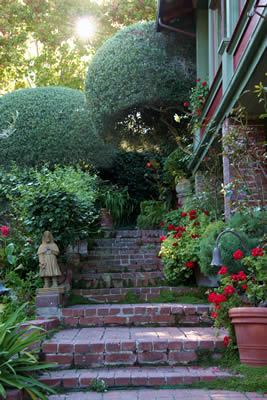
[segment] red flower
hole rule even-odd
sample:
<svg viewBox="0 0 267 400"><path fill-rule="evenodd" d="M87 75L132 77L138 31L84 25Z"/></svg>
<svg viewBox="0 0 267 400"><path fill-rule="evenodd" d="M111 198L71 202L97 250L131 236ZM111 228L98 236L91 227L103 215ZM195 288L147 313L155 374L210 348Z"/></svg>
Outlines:
<svg viewBox="0 0 267 400"><path fill-rule="evenodd" d="M179 203L178 201L177 206L178 208L182 207L182 203Z"/></svg>
<svg viewBox="0 0 267 400"><path fill-rule="evenodd" d="M217 274L223 275L228 273L228 270L226 266L222 266L220 270L219 270Z"/></svg>
<svg viewBox="0 0 267 400"><path fill-rule="evenodd" d="M197 216L191 215L190 216L190 220L194 220L196 217Z"/></svg>
<svg viewBox="0 0 267 400"><path fill-rule="evenodd" d="M261 248L256 248L252 249L252 256L263 256L263 252Z"/></svg>
<svg viewBox="0 0 267 400"><path fill-rule="evenodd" d="M0 228L1 234L2 237L7 237L9 234L9 228L7 226L3 226Z"/></svg>
<svg viewBox="0 0 267 400"><path fill-rule="evenodd" d="M198 100L201 100L202 98L202 96L198 96Z"/></svg>
<svg viewBox="0 0 267 400"><path fill-rule="evenodd" d="M178 243L176 242L171 245L175 246L178 246Z"/></svg>
<svg viewBox="0 0 267 400"><path fill-rule="evenodd" d="M239 279L241 280L245 280L246 278L246 273L245 275L244 271L240 271L238 274Z"/></svg>
<svg viewBox="0 0 267 400"><path fill-rule="evenodd" d="M35 242L31 239L28 239L27 242L33 245L34 243Z"/></svg>
<svg viewBox="0 0 267 400"><path fill-rule="evenodd" d="M216 304L215 309L220 310L221 308L221 306L220 305L217 305Z"/></svg>
<svg viewBox="0 0 267 400"><path fill-rule="evenodd" d="M195 210L191 210L190 212L189 210L189 215L192 216L196 215L196 211Z"/></svg>
<svg viewBox="0 0 267 400"><path fill-rule="evenodd" d="M212 318L216 319L218 315L217 313L213 312L212 311L211 316Z"/></svg>
<svg viewBox="0 0 267 400"><path fill-rule="evenodd" d="M232 338L229 336L225 336L224 338L224 342L225 346L228 346L229 342L229 340Z"/></svg>
<svg viewBox="0 0 267 400"><path fill-rule="evenodd" d="M174 230L175 226L172 224L171 223L168 227L168 229L169 231Z"/></svg>
<svg viewBox="0 0 267 400"><path fill-rule="evenodd" d="M187 213L186 212L182 212L181 215L182 219L183 218L187 216Z"/></svg>
<svg viewBox="0 0 267 400"><path fill-rule="evenodd" d="M201 80L201 78L199 78L198 77L197 82L200 82Z"/></svg>
<svg viewBox="0 0 267 400"><path fill-rule="evenodd" d="M182 234L180 232L176 234L176 238L181 238L182 236Z"/></svg>
<svg viewBox="0 0 267 400"><path fill-rule="evenodd" d="M202 84L203 87L207 85L207 82L205 80Z"/></svg>
<svg viewBox="0 0 267 400"><path fill-rule="evenodd" d="M242 285L242 289L245 290L249 289L248 288L247 284L243 284L245 285Z"/></svg>
<svg viewBox="0 0 267 400"><path fill-rule="evenodd" d="M207 215L209 215L209 211L207 210L203 212Z"/></svg>
<svg viewBox="0 0 267 400"><path fill-rule="evenodd" d="M166 224L164 222L160 222L160 226L164 226Z"/></svg>
<svg viewBox="0 0 267 400"><path fill-rule="evenodd" d="M200 222L195 222L194 221L193 226L199 226L200 224Z"/></svg>
<svg viewBox="0 0 267 400"><path fill-rule="evenodd" d="M233 254L233 258L236 260L241 259L243 256L243 252L239 249Z"/></svg>
<svg viewBox="0 0 267 400"><path fill-rule="evenodd" d="M233 286L229 285L225 287L224 290L225 295L234 293L235 289Z"/></svg>
<svg viewBox="0 0 267 400"><path fill-rule="evenodd" d="M199 237L199 235L197 234L191 234L191 237L194 239Z"/></svg>
<svg viewBox="0 0 267 400"><path fill-rule="evenodd" d="M186 109L189 105L189 103L188 102L184 102L184 106Z"/></svg>
<svg viewBox="0 0 267 400"><path fill-rule="evenodd" d="M161 236L160 238L160 242L164 241L165 239L166 241L166 237L165 236Z"/></svg>
<svg viewBox="0 0 267 400"><path fill-rule="evenodd" d="M185 265L187 268L192 268L190 269L194 268L194 262L190 261L188 262L186 262Z"/></svg>
<svg viewBox="0 0 267 400"><path fill-rule="evenodd" d="M240 278L239 275L235 274L231 274L231 279L234 281L239 281Z"/></svg>

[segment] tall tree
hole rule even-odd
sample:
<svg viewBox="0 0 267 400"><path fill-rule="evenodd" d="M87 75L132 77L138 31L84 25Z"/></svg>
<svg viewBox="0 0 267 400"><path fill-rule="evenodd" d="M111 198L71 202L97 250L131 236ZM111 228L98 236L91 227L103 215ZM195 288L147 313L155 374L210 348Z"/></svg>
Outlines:
<svg viewBox="0 0 267 400"><path fill-rule="evenodd" d="M140 20L154 19L156 11L156 0L127 0L121 1L107 0L1 0L0 15L0 95L21 88L38 86L59 85L83 90L86 66L95 52L103 43L109 37L122 27ZM82 17L88 17L92 19L96 28L95 34L89 39L81 39L75 29L77 21Z"/></svg>

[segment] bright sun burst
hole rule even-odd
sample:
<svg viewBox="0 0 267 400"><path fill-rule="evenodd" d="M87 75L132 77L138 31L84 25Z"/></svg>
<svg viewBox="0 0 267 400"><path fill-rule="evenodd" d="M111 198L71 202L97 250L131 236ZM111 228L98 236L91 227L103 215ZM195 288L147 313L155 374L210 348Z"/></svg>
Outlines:
<svg viewBox="0 0 267 400"><path fill-rule="evenodd" d="M76 26L76 30L78 34L82 39L86 39L92 36L95 28L93 22L89 18L85 17L78 19Z"/></svg>

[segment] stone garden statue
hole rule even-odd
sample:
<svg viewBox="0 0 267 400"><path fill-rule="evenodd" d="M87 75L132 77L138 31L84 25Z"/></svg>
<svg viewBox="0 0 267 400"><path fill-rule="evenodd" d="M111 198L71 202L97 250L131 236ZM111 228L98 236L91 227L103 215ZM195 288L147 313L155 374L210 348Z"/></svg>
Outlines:
<svg viewBox="0 0 267 400"><path fill-rule="evenodd" d="M58 287L58 277L62 275L59 267L57 261L57 257L59 253L58 247L54 241L52 233L49 231L44 231L42 238L42 243L39 248L37 253L39 258L40 271L39 273L40 277L44 278L44 288L49 288L52 279L52 287Z"/></svg>

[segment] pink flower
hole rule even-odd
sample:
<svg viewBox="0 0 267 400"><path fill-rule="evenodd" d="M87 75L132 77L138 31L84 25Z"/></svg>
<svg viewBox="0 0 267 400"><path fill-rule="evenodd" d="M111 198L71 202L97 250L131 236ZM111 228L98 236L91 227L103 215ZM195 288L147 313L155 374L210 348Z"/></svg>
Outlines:
<svg viewBox="0 0 267 400"><path fill-rule="evenodd" d="M170 231L174 229L176 227L172 224L171 223L168 227L169 232Z"/></svg>
<svg viewBox="0 0 267 400"><path fill-rule="evenodd" d="M235 288L233 286L229 285L225 287L224 290L225 295L234 293L235 292Z"/></svg>
<svg viewBox="0 0 267 400"><path fill-rule="evenodd" d="M228 270L226 266L222 266L220 270L219 270L217 274L223 275L228 273Z"/></svg>
<svg viewBox="0 0 267 400"><path fill-rule="evenodd" d="M203 87L207 85L207 82L205 80L202 84Z"/></svg>
<svg viewBox="0 0 267 400"><path fill-rule="evenodd" d="M189 103L188 102L184 102L184 106L186 109L189 105Z"/></svg>
<svg viewBox="0 0 267 400"><path fill-rule="evenodd" d="M146 162L148 163L146 164L148 168L151 168L152 164L150 162Z"/></svg>
<svg viewBox="0 0 267 400"><path fill-rule="evenodd" d="M160 242L164 241L165 239L166 241L166 237L165 236L161 236L160 238Z"/></svg>
<svg viewBox="0 0 267 400"><path fill-rule="evenodd" d="M186 267L191 269L194 268L194 262L192 261L188 261L190 262L186 262L185 265Z"/></svg>
<svg viewBox="0 0 267 400"><path fill-rule="evenodd" d="M241 259L243 256L243 252L239 249L233 254L233 258L236 260Z"/></svg>
<svg viewBox="0 0 267 400"><path fill-rule="evenodd" d="M186 212L182 212L181 215L182 219L183 218L187 216L187 213Z"/></svg>
<svg viewBox="0 0 267 400"><path fill-rule="evenodd" d="M1 234L1 236L6 238L9 234L9 228L7 226L3 226L0 228Z"/></svg>
<svg viewBox="0 0 267 400"><path fill-rule="evenodd" d="M232 338L229 336L225 336L224 338L224 342L225 346L228 346L229 342L229 340Z"/></svg>
<svg viewBox="0 0 267 400"><path fill-rule="evenodd" d="M252 249L252 256L263 256L263 252L261 248L256 248Z"/></svg>

